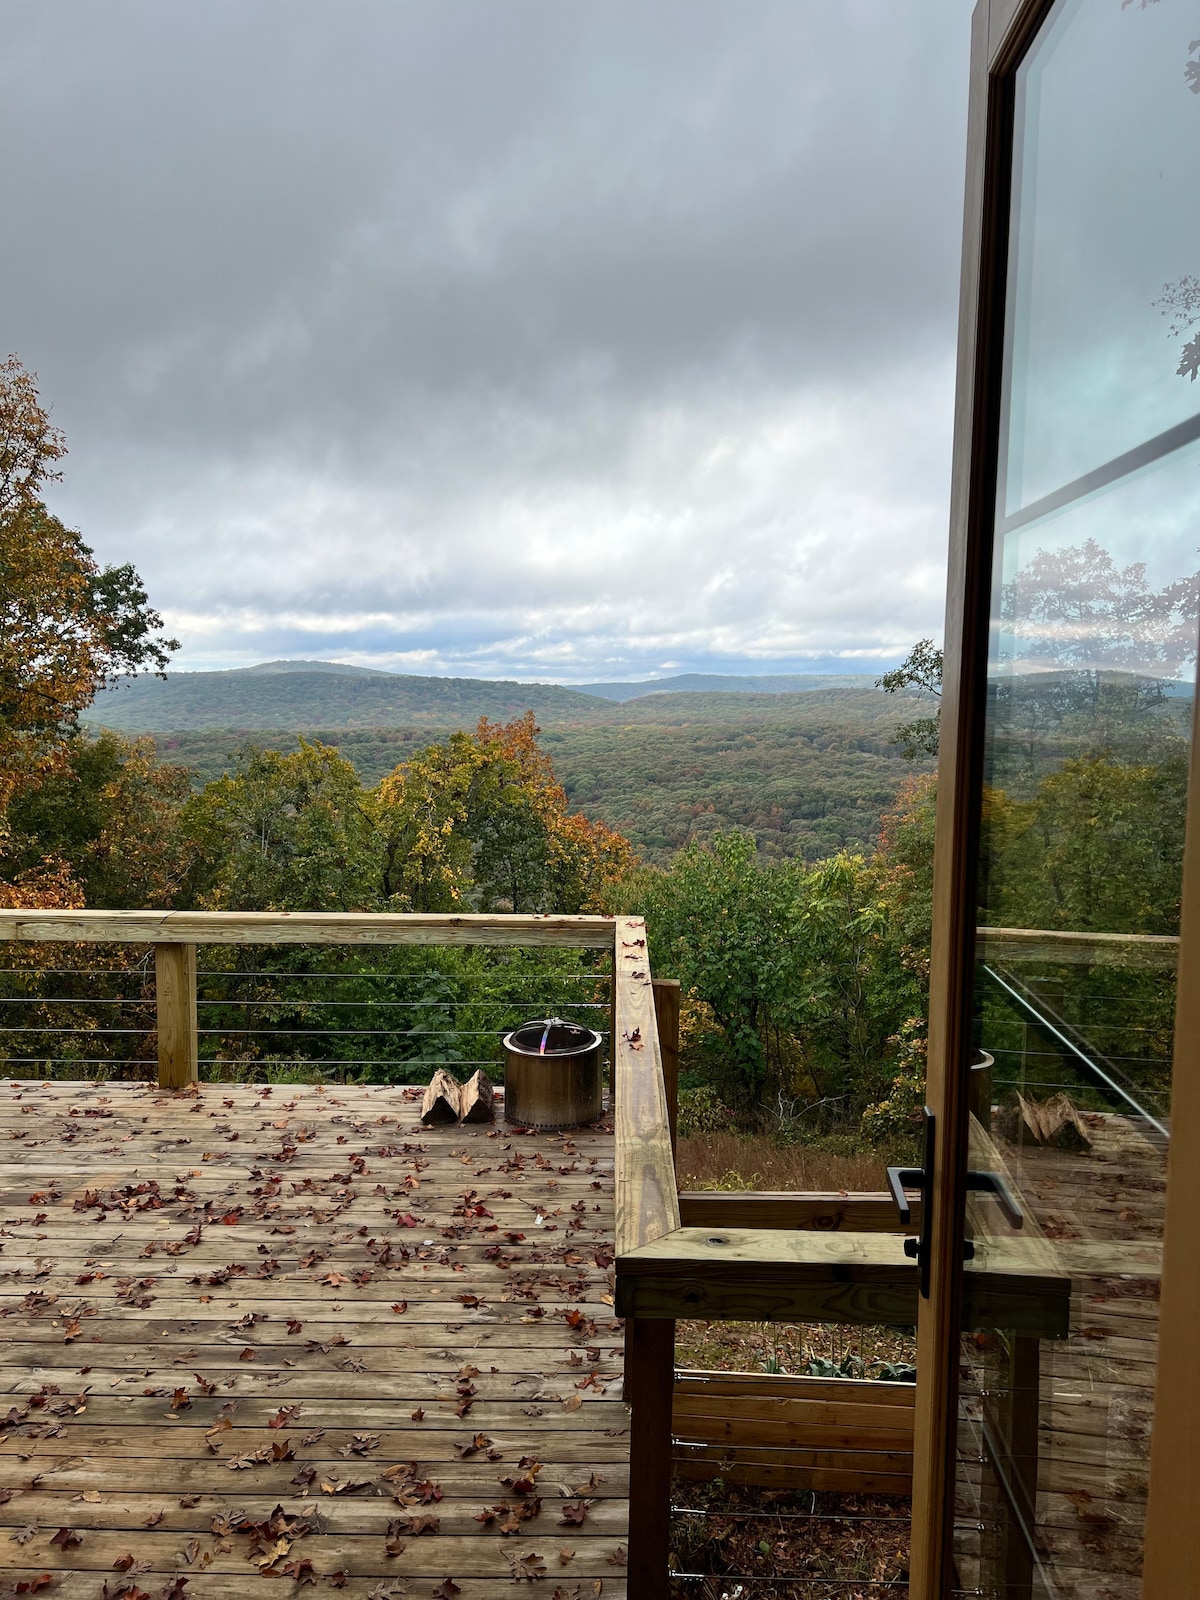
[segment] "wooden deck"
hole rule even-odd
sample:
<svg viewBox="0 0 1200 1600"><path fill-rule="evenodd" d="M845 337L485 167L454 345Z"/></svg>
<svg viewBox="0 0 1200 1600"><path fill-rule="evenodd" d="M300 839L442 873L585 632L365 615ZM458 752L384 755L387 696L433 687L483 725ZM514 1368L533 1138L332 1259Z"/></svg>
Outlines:
<svg viewBox="0 0 1200 1600"><path fill-rule="evenodd" d="M622 1326L613 1316L613 1138L604 1125L567 1136L481 1126L421 1129L411 1090L208 1085L175 1096L148 1085L23 1084L0 1082L0 1385L8 1418L0 1434L0 1594L44 1592L69 1599L202 1600L252 1593L260 1577L278 1580L266 1593L336 1588L349 1597L438 1596L476 1600L539 1578L546 1598L624 1597L630 1415L621 1397Z"/></svg>

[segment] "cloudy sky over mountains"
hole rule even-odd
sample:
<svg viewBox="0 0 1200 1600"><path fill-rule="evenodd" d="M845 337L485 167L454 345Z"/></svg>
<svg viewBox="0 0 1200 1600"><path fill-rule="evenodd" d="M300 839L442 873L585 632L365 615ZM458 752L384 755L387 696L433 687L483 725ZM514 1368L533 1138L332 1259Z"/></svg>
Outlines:
<svg viewBox="0 0 1200 1600"><path fill-rule="evenodd" d="M36 370L71 450L53 506L111 561L133 559L195 668L289 656L328 657L403 670L582 681L681 670L874 670L941 625L966 90L969 0L603 0L204 0L8 0L0 93L6 247L0 260L0 343Z"/></svg>

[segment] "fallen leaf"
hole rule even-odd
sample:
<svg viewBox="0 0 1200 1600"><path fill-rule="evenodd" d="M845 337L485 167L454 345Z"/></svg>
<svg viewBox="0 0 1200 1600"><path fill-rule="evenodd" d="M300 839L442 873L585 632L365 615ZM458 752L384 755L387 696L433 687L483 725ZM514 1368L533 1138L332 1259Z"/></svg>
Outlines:
<svg viewBox="0 0 1200 1600"><path fill-rule="evenodd" d="M514 1582L525 1581L532 1582L546 1575L547 1568L544 1559L534 1550L519 1556L514 1552L507 1556Z"/></svg>
<svg viewBox="0 0 1200 1600"><path fill-rule="evenodd" d="M217 1453L220 1435L225 1431L230 1430L233 1425L230 1416L219 1417L206 1431L204 1436L207 1447L211 1453Z"/></svg>
<svg viewBox="0 0 1200 1600"><path fill-rule="evenodd" d="M440 1527L440 1519L437 1515L419 1514L414 1516L408 1516L390 1519L388 1523L388 1538L394 1538L400 1536L417 1536L425 1534L438 1534Z"/></svg>

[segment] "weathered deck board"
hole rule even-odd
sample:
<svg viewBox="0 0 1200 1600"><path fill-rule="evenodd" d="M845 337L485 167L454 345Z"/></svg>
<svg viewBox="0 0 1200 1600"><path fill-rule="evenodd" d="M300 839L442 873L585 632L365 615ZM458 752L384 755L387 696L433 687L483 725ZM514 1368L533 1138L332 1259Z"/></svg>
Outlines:
<svg viewBox="0 0 1200 1600"><path fill-rule="evenodd" d="M605 1125L571 1134L523 1134L504 1126L422 1128L411 1090L207 1085L173 1096L148 1085L0 1084L0 1397L0 1566L14 1583L49 1575L63 1600L141 1593L227 1600L264 1575L366 1597L444 1594L473 1600L539 1577L563 1595L623 1597L628 1505L628 1411L621 1397L623 1331L613 1312L613 1144ZM265 1528L276 1508L313 1526ZM508 1513L478 1518L501 1504L528 1513L500 1532ZM251 1459L275 1446L282 1459Z"/></svg>

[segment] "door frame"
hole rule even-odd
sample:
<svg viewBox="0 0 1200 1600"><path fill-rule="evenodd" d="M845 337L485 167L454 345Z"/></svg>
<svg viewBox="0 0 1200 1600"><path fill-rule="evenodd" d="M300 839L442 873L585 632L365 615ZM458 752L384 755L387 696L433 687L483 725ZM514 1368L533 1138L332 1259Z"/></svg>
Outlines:
<svg viewBox="0 0 1200 1600"><path fill-rule="evenodd" d="M972 17L967 153L961 273L931 949L927 1099L937 1118L932 1185L923 1202L930 1208L930 1292L919 1311L910 1580L911 1600L947 1600L953 1590L952 1559L968 1116L966 1062L971 1041L978 833L985 726L986 682L1014 131L1014 74L1053 7L1054 0L978 0ZM1200 750L1200 693L1190 775L1174 1062L1174 1082L1157 1381L1172 1403L1154 1418L1143 1600L1172 1600L1189 1591L1200 1565L1200 1359L1195 1332L1200 1323Z"/></svg>

